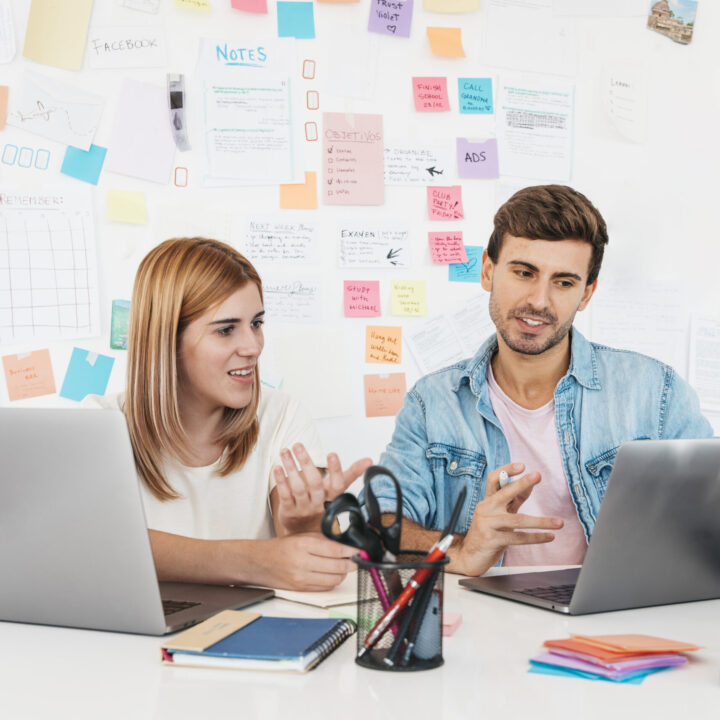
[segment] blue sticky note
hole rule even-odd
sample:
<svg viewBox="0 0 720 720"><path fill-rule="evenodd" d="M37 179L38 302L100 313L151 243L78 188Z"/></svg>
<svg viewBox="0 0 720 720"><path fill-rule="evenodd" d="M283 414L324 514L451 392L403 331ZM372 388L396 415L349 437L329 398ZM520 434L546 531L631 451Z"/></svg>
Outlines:
<svg viewBox="0 0 720 720"><path fill-rule="evenodd" d="M74 346L69 364L59 396L80 402L86 395L91 394L104 395L115 358L82 349Z"/></svg>
<svg viewBox="0 0 720 720"><path fill-rule="evenodd" d="M483 250L483 246L464 246L469 260L467 263L452 263L448 265L449 271L449 276L448 278L450 282L473 282L478 283L481 279L481 270L482 264L481 262Z"/></svg>
<svg viewBox="0 0 720 720"><path fill-rule="evenodd" d="M312 2L290 2L282 0L278 0L277 5L278 37L292 37L304 39L315 38L314 15L313 6Z"/></svg>
<svg viewBox="0 0 720 720"><path fill-rule="evenodd" d="M458 104L460 113L473 114L491 114L494 112L492 88L492 78L458 78Z"/></svg>
<svg viewBox="0 0 720 720"><path fill-rule="evenodd" d="M565 677L584 678L584 679L636 685L641 684L647 676L667 669L668 668L650 668L631 673L622 678L609 678L593 673L571 668L550 665L542 663L537 663L531 660L531 665L527 673L550 675Z"/></svg>
<svg viewBox="0 0 720 720"><path fill-rule="evenodd" d="M61 173L95 185L97 185L101 170L103 166L107 150L106 148L91 144L90 149L86 151L70 145L66 150L61 169Z"/></svg>

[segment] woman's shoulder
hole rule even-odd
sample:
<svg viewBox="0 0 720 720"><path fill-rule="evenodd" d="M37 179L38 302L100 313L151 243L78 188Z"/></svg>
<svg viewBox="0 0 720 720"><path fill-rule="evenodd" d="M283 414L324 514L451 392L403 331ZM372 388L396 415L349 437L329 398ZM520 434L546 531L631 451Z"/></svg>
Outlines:
<svg viewBox="0 0 720 720"><path fill-rule="evenodd" d="M294 397L287 393L279 390L263 387L260 394L260 400L257 413L260 422L268 420L275 420L286 415L288 412L292 412L297 408L298 404Z"/></svg>
<svg viewBox="0 0 720 720"><path fill-rule="evenodd" d="M80 408L101 409L107 409L122 410L123 408L125 393L121 392L102 396L98 395L87 395L80 403Z"/></svg>

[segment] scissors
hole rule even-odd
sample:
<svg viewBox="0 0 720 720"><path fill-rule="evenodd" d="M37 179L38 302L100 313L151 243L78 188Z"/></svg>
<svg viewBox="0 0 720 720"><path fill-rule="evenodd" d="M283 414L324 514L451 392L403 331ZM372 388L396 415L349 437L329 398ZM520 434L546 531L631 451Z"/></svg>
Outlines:
<svg viewBox="0 0 720 720"><path fill-rule="evenodd" d="M393 561L400 550L400 544L402 513L402 497L399 483L391 471L381 466L373 465L367 469L364 475L365 508L367 513L367 521L358 500L352 493L343 493L327 504L321 523L322 532L330 539L365 551L372 562ZM394 517L390 525L383 525L382 517L377 499L372 489L371 482L376 476L385 476L391 479L395 487L396 495L396 505ZM341 515L347 515L348 526L343 532L338 532L339 525L335 523Z"/></svg>

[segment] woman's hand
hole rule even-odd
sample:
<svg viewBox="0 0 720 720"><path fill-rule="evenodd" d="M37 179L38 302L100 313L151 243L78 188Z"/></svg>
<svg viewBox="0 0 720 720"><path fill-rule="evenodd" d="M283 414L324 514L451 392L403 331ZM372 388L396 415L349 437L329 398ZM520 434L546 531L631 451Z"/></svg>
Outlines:
<svg viewBox="0 0 720 720"><path fill-rule="evenodd" d="M292 452L285 447L280 453L282 465L274 466L273 471L276 487L270 497L276 534L280 537L301 532L318 531L324 510L324 502L333 499L345 491L373 462L369 457L356 461L344 472L337 454L331 452L327 457L327 474L315 466L305 448L300 442L292 446Z"/></svg>

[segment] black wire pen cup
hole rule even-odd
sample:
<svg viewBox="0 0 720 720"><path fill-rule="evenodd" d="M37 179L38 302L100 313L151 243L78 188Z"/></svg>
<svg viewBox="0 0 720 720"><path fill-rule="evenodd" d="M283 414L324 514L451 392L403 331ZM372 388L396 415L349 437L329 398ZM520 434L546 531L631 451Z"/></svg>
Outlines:
<svg viewBox="0 0 720 720"><path fill-rule="evenodd" d="M449 560L446 556L435 562L426 562L426 553L413 551L400 551L395 562L372 562L357 555L352 558L358 567L357 604L358 622L356 663L366 668L390 671L415 671L435 668L443 664L442 646L443 596L444 568ZM422 569L430 569L430 575L415 592L406 607L397 615L389 628L371 648L365 650L365 640L381 618L417 572Z"/></svg>

